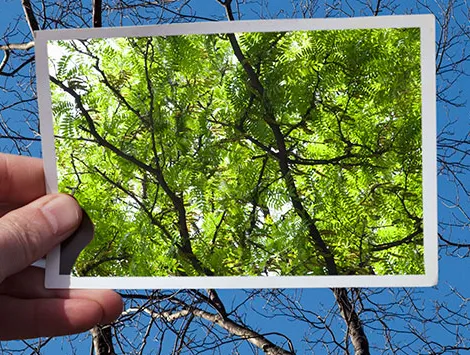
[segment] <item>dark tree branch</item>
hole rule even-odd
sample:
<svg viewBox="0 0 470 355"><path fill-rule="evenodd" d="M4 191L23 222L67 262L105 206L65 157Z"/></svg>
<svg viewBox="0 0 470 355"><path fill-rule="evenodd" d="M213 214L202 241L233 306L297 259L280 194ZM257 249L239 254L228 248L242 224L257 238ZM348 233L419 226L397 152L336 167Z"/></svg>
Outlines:
<svg viewBox="0 0 470 355"><path fill-rule="evenodd" d="M225 307L216 290L214 289L207 289L207 291L209 298L210 302L215 308L220 315L225 319L227 316L227 312Z"/></svg>
<svg viewBox="0 0 470 355"><path fill-rule="evenodd" d="M109 81L108 77L105 72L101 69L100 64L100 58L92 53L89 49L85 41L81 41L87 50L86 52L79 48L74 48L77 52L85 55L95 60L95 64L93 66L100 75L102 79L101 82L104 83L107 88L113 93L120 103L124 104L126 108L130 111L137 117L142 120L142 116L139 111L134 108L117 88Z"/></svg>
<svg viewBox="0 0 470 355"><path fill-rule="evenodd" d="M7 64L10 56L10 52L9 50L5 50L4 53L4 57L1 63L0 64L0 75L4 75L3 70Z"/></svg>
<svg viewBox="0 0 470 355"><path fill-rule="evenodd" d="M131 255L125 254L122 255L112 256L101 257L101 258L97 260L87 264L78 272L81 276L85 276L90 275L90 272L100 266L108 262L115 261L121 261L128 260L130 256Z"/></svg>
<svg viewBox="0 0 470 355"><path fill-rule="evenodd" d="M452 246L458 248L466 248L470 250L470 243L464 243L454 242L447 239L443 237L441 233L438 234L438 235L441 240L450 246Z"/></svg>
<svg viewBox="0 0 470 355"><path fill-rule="evenodd" d="M354 158L361 157L357 154L354 154L349 152L340 156L328 159L307 159L300 157L295 154L290 154L295 157L293 158L295 159L288 158L288 162L293 164L304 165L329 165L329 164L333 165L338 164L344 160L352 158ZM357 165L362 165L363 167L364 163L357 163ZM346 165L350 165L355 163L345 163Z"/></svg>
<svg viewBox="0 0 470 355"><path fill-rule="evenodd" d="M423 231L421 227L418 228L418 229L409 235L399 240L394 241L386 243L376 245L372 245L371 250L374 252L380 251L387 250L394 247L400 246L405 244L416 243L415 237L421 235Z"/></svg>
<svg viewBox="0 0 470 355"><path fill-rule="evenodd" d="M280 170L284 178L291 201L296 212L299 216L306 224L309 230L309 234L314 244L318 249L325 261L329 275L337 275L338 271L336 265L333 255L321 236L321 235L315 224L313 219L303 205L299 195L292 175L288 164L289 158L284 135L282 133L267 98L265 96L265 91L255 71L243 53L234 34L228 34L229 39L236 58L242 65L249 79L249 82L253 89L259 94L259 98L267 113L262 117L269 126L272 131L276 141L278 153ZM225 7L229 20L233 20L233 13L230 5L231 1L226 1L222 3Z"/></svg>
<svg viewBox="0 0 470 355"><path fill-rule="evenodd" d="M156 169L151 166L124 152L112 144L98 133L93 119L90 115L89 111L85 108L82 101L81 96L72 89L61 82L54 77L50 75L50 80L64 91L69 94L73 97L78 108L83 115L89 127L89 133L96 139L97 143L110 150L118 156L126 160L145 171L146 171L152 174L156 174Z"/></svg>
<svg viewBox="0 0 470 355"><path fill-rule="evenodd" d="M10 72L3 72L4 67L7 63L9 56L9 52L5 50L5 56L3 60L0 64L0 76L3 76L12 77L27 65L35 60L34 56L32 56Z"/></svg>
<svg viewBox="0 0 470 355"><path fill-rule="evenodd" d="M373 13L374 16L378 16L379 12L380 14L381 4L381 0L377 0L376 8L375 9Z"/></svg>
<svg viewBox="0 0 470 355"><path fill-rule="evenodd" d="M34 32L39 30L40 29L33 10L30 0L21 0L22 5L26 18L26 20L30 29L31 33L34 38Z"/></svg>
<svg viewBox="0 0 470 355"><path fill-rule="evenodd" d="M0 135L0 139L7 139L19 141L27 141L40 142L41 140L41 138L29 137L18 136L10 135Z"/></svg>
<svg viewBox="0 0 470 355"><path fill-rule="evenodd" d="M92 15L93 23L93 27L98 28L102 27L102 0L93 0L93 5L92 3L93 10Z"/></svg>
<svg viewBox="0 0 470 355"><path fill-rule="evenodd" d="M222 214L218 223L216 227L212 238L210 247L211 253L213 252L217 238L218 234L223 222L227 212L226 209Z"/></svg>
<svg viewBox="0 0 470 355"><path fill-rule="evenodd" d="M251 203L252 203L252 207L249 218L250 224L248 229L245 234L245 236L242 240L242 247L246 246L245 245L245 239L250 237L252 232L256 226L257 216L256 212L259 204L259 196L262 190L261 187L265 170L268 161L268 157L269 156L265 155L255 188L254 189L252 195L253 195Z"/></svg>

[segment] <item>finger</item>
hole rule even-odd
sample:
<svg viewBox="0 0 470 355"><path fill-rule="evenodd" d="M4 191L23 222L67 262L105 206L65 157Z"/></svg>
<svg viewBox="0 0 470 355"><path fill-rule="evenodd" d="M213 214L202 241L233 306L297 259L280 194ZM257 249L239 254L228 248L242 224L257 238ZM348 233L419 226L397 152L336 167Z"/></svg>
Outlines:
<svg viewBox="0 0 470 355"><path fill-rule="evenodd" d="M82 216L80 207L72 197L62 194L44 196L23 207L8 213L0 219L0 282L9 276L15 274L46 254L62 241L72 234L79 224Z"/></svg>
<svg viewBox="0 0 470 355"><path fill-rule="evenodd" d="M17 208L21 207L20 205L16 204L14 205L6 203L0 203L0 218L7 213Z"/></svg>
<svg viewBox="0 0 470 355"><path fill-rule="evenodd" d="M32 201L45 194L45 181L43 169L43 163L41 159L12 155L0 153L0 211L8 205L23 205Z"/></svg>
<svg viewBox="0 0 470 355"><path fill-rule="evenodd" d="M65 320L61 318L61 313L50 316L56 318L55 322L59 330L63 329L62 333L50 328L44 334L45 329L37 330L34 326L27 329L23 327L4 329L0 323L0 340L24 338L29 337L60 335L83 331L78 324L83 324L83 319L87 322L83 327L87 330L97 323L106 324L113 322L121 313L123 308L122 298L112 290L72 290L44 289L44 269L30 267L10 277L0 284L0 298L0 312L3 322L12 323L3 309L12 308L23 311L30 307L27 301L31 301L32 307L42 307L51 305L50 301L53 300L52 306L54 310L61 307L64 303L59 300L83 300L95 303L85 303L75 302L75 305L79 305L78 310L83 318L78 318L75 314L62 314ZM13 322L18 322L18 317L27 318L27 314L19 314L15 312ZM100 306L100 319L96 321L96 303ZM92 316L84 314L81 307L85 307L87 312L93 306ZM53 322L48 315L46 320L38 320L41 324ZM34 319L30 318L27 322L33 324Z"/></svg>
<svg viewBox="0 0 470 355"><path fill-rule="evenodd" d="M24 339L41 337L58 336L82 332L87 330L98 324L106 324L111 322L112 320L103 308L101 303L94 299L79 298L75 299L37 299L29 300L17 299L7 296L0 296L0 314L2 314L2 321L0 324L0 340Z"/></svg>
<svg viewBox="0 0 470 355"><path fill-rule="evenodd" d="M37 267L27 267L27 268L7 278L2 282L0 284L0 295L5 294L17 298L29 299L38 298L61 298L56 289L46 289L44 285L45 277L45 270Z"/></svg>
<svg viewBox="0 0 470 355"><path fill-rule="evenodd" d="M103 319L103 324L108 323L117 318L122 311L123 305L121 296L112 290L92 290L70 289L45 289L44 284L45 273L43 268L29 267L20 272L7 278L0 285L0 295L7 295L14 298L27 299L53 298L70 299L85 299L97 301L101 305L104 314Z"/></svg>
<svg viewBox="0 0 470 355"><path fill-rule="evenodd" d="M44 285L45 275L44 269L35 267L29 267L5 279L0 285L0 295L3 294L13 297L26 299L45 298L94 298L101 299L103 292L100 290L63 289L46 289ZM120 296L116 294L117 296L118 303L122 302ZM116 303L116 300L111 300L111 303ZM116 292L110 291L114 294Z"/></svg>

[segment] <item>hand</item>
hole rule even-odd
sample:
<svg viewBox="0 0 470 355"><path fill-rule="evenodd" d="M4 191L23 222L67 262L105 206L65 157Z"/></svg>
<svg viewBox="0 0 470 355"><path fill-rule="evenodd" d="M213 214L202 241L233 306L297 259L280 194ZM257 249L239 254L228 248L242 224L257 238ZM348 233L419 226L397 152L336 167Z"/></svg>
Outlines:
<svg viewBox="0 0 470 355"><path fill-rule="evenodd" d="M85 331L97 324L107 324L116 319L122 311L122 299L118 294L110 290L52 290L44 288L44 270L29 265L42 257L71 234L78 226L81 220L81 209L73 198L64 194L45 195L45 185L42 160L4 154L0 154L0 340L20 339L71 334Z"/></svg>

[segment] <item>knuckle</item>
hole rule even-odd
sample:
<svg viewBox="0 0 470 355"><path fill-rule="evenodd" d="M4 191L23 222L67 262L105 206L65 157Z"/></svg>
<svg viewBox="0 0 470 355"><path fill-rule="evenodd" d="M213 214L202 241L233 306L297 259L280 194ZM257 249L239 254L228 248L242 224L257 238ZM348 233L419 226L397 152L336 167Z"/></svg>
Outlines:
<svg viewBox="0 0 470 355"><path fill-rule="evenodd" d="M53 223L50 218L47 217L43 209L38 209L36 212L35 228L36 228L42 232L42 234L46 234L51 236L56 234L57 230L57 226L53 225Z"/></svg>

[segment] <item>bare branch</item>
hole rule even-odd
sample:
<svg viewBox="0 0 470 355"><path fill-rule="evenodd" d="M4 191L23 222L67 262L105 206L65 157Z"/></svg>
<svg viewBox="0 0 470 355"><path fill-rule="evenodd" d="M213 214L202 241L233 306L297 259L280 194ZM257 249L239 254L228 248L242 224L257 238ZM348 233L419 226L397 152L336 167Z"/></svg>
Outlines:
<svg viewBox="0 0 470 355"><path fill-rule="evenodd" d="M93 27L98 28L102 27L102 0L93 0L93 5L92 3L93 10L92 14L93 22Z"/></svg>
<svg viewBox="0 0 470 355"><path fill-rule="evenodd" d="M31 42L21 43L13 43L2 45L0 47L1 50L28 50L34 47L35 44L34 41L29 41Z"/></svg>
<svg viewBox="0 0 470 355"><path fill-rule="evenodd" d="M34 32L39 30L40 28L36 19L30 0L21 0L23 8L26 18L26 20L29 26L31 33L34 38Z"/></svg>

